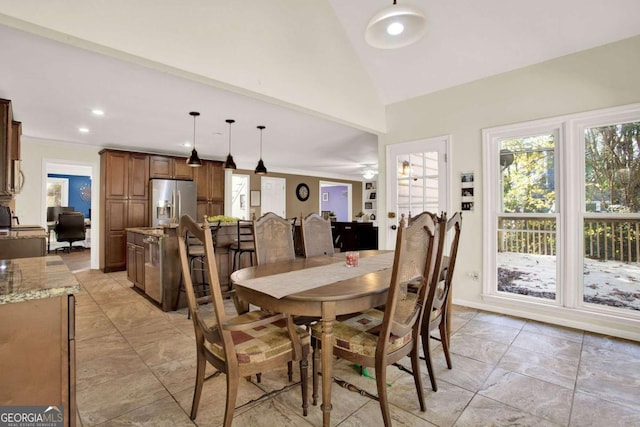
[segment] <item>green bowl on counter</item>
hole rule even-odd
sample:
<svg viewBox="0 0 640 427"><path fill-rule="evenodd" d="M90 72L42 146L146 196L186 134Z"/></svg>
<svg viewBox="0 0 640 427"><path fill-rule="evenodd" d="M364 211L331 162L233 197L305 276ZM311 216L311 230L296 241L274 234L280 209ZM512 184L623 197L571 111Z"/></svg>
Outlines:
<svg viewBox="0 0 640 427"><path fill-rule="evenodd" d="M212 216L208 217L208 222L213 223L217 223L219 220L221 224L228 224L235 223L239 220L237 219L239 218L222 215L215 215L217 216Z"/></svg>

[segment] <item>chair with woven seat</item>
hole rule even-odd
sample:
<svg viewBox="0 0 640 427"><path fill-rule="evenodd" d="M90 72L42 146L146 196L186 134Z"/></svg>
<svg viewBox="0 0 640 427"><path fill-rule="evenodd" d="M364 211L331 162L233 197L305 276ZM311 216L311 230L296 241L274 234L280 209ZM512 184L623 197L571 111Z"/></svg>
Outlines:
<svg viewBox="0 0 640 427"><path fill-rule="evenodd" d="M420 371L419 349L420 335L428 286L432 276L437 267L433 249L441 224L434 221L433 217L427 213L423 213L414 219L411 225L405 228L402 221L398 230L393 264L387 300L384 311L374 309L338 318L333 327L334 339L334 349L322 349L322 351L333 351L333 355L365 367L375 367L375 373L378 396L371 396L379 401L385 427L392 424L387 396L386 367L410 355L413 376L421 411L426 411ZM314 404L317 394L318 354L317 350L321 341L322 325L313 325L312 330L312 344L314 348L313 365L313 388ZM407 291L408 282L417 280L419 278L419 286L416 294ZM357 388L349 385L349 389Z"/></svg>
<svg viewBox="0 0 640 427"><path fill-rule="evenodd" d="M196 380L190 418L195 421L203 386L207 362L226 375L227 389L224 420L223 426L231 426L240 378L271 371L288 362L299 361L301 378L303 415L307 416L307 362L309 350L309 336L307 332L295 326L289 315L259 311L254 311L230 318L225 312L223 297L219 281L212 236L207 221L201 227L185 214L180 220L178 245L188 302L195 331L197 362ZM185 238L189 234L204 244L204 262L206 275L212 299L215 322L211 325L206 322L196 298L190 273L189 260Z"/></svg>
<svg viewBox="0 0 640 427"><path fill-rule="evenodd" d="M295 251L292 233L291 221L287 219L283 218L272 212L269 212L254 221L253 231L255 255L257 265L261 265L290 260L295 259Z"/></svg>
<svg viewBox="0 0 640 427"><path fill-rule="evenodd" d="M249 254L251 266L252 264L253 266L255 250L253 234L253 220L237 220L237 236L234 242L229 245L229 249L232 259L232 272L241 266L242 254Z"/></svg>
<svg viewBox="0 0 640 427"><path fill-rule="evenodd" d="M302 220L301 225L302 238L305 257L308 258L318 256L334 256L334 250L331 226L331 222L323 218L318 213L313 213L308 215Z"/></svg>
<svg viewBox="0 0 640 427"><path fill-rule="evenodd" d="M422 344L426 363L433 391L437 391L437 385L432 363L430 341L435 338L441 342L448 369L453 369L449 351L451 312L451 284L456 261L461 229L462 214L458 211L447 221L446 215L442 215L443 226L441 232L441 241L438 249L441 254L442 260L439 270L439 274L435 275L428 292L425 310L431 315L425 315L423 319L422 334ZM449 238L449 250L448 255L444 255L444 245L445 237ZM439 329L439 339L432 336L431 331Z"/></svg>

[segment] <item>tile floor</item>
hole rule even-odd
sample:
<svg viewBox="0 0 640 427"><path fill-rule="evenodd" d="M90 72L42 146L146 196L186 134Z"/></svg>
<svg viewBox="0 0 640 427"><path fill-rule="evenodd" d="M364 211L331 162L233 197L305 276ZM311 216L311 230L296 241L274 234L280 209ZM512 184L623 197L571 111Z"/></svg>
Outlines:
<svg viewBox="0 0 640 427"><path fill-rule="evenodd" d="M420 413L412 378L394 367L389 368L389 395L394 426L640 426L640 343L455 306L453 316L452 356L454 368L448 371L439 345L434 352L439 391L431 392L425 366L422 372L428 411ZM223 375L205 382L198 416L194 424L189 419L195 372L195 350L192 325L184 311L164 313L132 289L124 272L105 274L95 270L74 271L83 289L77 296L77 398L79 426L220 426L223 417L226 379ZM322 419L320 408L311 406L307 417L302 417L299 388L295 388L266 401L235 412L234 426L320 426ZM333 385L332 426L382 426L378 403ZM238 405L256 398L265 390L279 389L287 384L284 366L282 371L264 374L261 385L242 380ZM344 361L335 361L335 374L375 394L375 381L358 375L353 367Z"/></svg>

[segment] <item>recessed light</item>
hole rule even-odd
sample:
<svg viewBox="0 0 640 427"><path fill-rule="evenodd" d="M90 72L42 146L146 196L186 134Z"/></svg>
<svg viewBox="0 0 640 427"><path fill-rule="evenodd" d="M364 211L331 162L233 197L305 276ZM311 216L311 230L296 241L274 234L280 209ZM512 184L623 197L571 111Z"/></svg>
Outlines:
<svg viewBox="0 0 640 427"><path fill-rule="evenodd" d="M187 141L188 142L185 142L181 145L187 148L191 147L192 145L191 143Z"/></svg>
<svg viewBox="0 0 640 427"><path fill-rule="evenodd" d="M89 128L83 127L79 127L78 130L81 133L88 133L90 132Z"/></svg>
<svg viewBox="0 0 640 427"><path fill-rule="evenodd" d="M104 111L100 109L92 109L92 114L96 116L102 116L104 115Z"/></svg>

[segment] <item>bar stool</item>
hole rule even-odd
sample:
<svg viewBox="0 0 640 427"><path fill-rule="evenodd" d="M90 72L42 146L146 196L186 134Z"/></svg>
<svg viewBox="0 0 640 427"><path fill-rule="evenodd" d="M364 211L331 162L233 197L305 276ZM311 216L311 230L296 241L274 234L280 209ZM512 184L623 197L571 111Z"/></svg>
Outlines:
<svg viewBox="0 0 640 427"><path fill-rule="evenodd" d="M211 299L210 291L206 277L205 255L203 242L194 243L192 237L187 234L185 241L189 263L189 268L193 282L194 289L198 295L197 302L200 304L208 303ZM173 311L177 310L180 299L181 292L186 292L184 285L184 278L181 270L179 288L174 302ZM221 221L219 221L214 225L210 226L214 246L215 248L217 234ZM201 281L196 281L196 274L198 271L200 274ZM190 310L188 316L189 320L191 316Z"/></svg>
<svg viewBox="0 0 640 427"><path fill-rule="evenodd" d="M238 268L240 267L242 254L246 253L250 254L250 260L252 267L254 264L255 246L253 232L253 220L237 220L237 239L228 246L232 257L232 272L236 270L236 259L238 264Z"/></svg>

